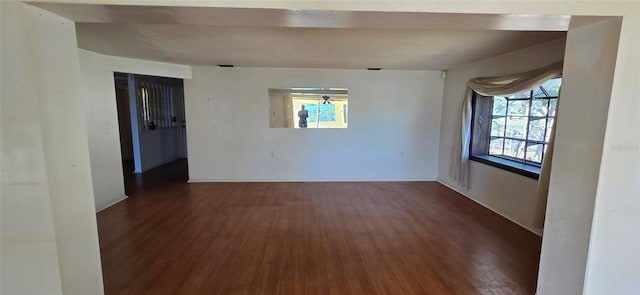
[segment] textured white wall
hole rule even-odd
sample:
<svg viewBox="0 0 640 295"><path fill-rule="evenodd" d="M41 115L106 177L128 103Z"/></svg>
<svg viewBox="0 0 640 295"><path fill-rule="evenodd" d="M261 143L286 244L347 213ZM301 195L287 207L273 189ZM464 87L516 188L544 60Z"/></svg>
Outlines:
<svg viewBox="0 0 640 295"><path fill-rule="evenodd" d="M30 56L23 53L30 45L24 22L27 15L20 3L3 1L0 5L1 19L1 61L2 65L1 80L1 182L0 222L1 228L0 293L7 294L29 293L34 294L61 294L62 290L55 234L42 136L42 130L39 118L37 90L33 86L32 80L36 74L36 67L30 66Z"/></svg>
<svg viewBox="0 0 640 295"><path fill-rule="evenodd" d="M99 294L103 292L89 156L81 92L79 64L74 23L70 21L34 7L13 1L1 1L2 23L2 225L1 294Z"/></svg>
<svg viewBox="0 0 640 295"><path fill-rule="evenodd" d="M449 70L445 81L443 102L438 175L439 181L455 189L479 203L529 229L539 233L538 230L533 229L534 213L536 206L536 198L537 180L526 177L481 163L472 161L470 166L470 180L468 189L458 186L452 178L452 164L456 141L456 131L460 129L460 114L467 83L470 78L496 76L527 71L559 61L563 59L565 39L561 39L500 56Z"/></svg>
<svg viewBox="0 0 640 295"><path fill-rule="evenodd" d="M91 159L91 170L96 210L101 210L116 202L125 198L122 164L120 157L120 144L115 95L115 90L113 72L104 69L102 56L89 51L80 50L79 53L82 76L83 93L89 150Z"/></svg>
<svg viewBox="0 0 640 295"><path fill-rule="evenodd" d="M584 292L588 294L640 294L640 130L640 101L637 94L637 88L640 83L640 66L638 66L638 52L640 52L640 3L637 3L634 10L636 14L625 16L622 21L622 30L617 54L618 60L615 66L615 77L613 82L603 152L592 226Z"/></svg>
<svg viewBox="0 0 640 295"><path fill-rule="evenodd" d="M623 18L614 77L609 108L605 139L592 226L584 292L588 294L640 294L640 130L640 100L637 95L640 82L640 66L638 66L638 52L640 52L640 3L636 3L635 8L630 8L631 13Z"/></svg>
<svg viewBox="0 0 640 295"><path fill-rule="evenodd" d="M392 180L432 180L436 178L441 103L443 82L438 71L384 71L297 69L193 67L193 80L185 80L185 88L190 180L195 181L261 181ZM347 87L349 92L348 129L295 129L269 128L269 88L287 88L292 87Z"/></svg>
<svg viewBox="0 0 640 295"><path fill-rule="evenodd" d="M542 248L538 288L539 294L581 294L583 290L590 233L598 180L606 122L614 70L620 25L619 20L613 20L577 28L571 28L568 33L565 53L562 90L559 102L555 144Z"/></svg>

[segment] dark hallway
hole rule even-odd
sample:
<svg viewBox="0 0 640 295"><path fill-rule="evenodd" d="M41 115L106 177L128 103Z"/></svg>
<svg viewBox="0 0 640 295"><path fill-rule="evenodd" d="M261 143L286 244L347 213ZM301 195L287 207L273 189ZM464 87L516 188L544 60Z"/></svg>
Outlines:
<svg viewBox="0 0 640 295"><path fill-rule="evenodd" d="M180 159L150 170L143 173L133 173L133 162L123 162L123 170L125 186L125 193L130 197L141 197L146 196L176 185L184 185L188 180L188 166L187 159Z"/></svg>

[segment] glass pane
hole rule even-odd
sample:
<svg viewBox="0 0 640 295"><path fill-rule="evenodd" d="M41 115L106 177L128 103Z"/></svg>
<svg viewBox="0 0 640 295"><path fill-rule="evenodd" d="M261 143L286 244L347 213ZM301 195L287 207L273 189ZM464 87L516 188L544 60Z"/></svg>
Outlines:
<svg viewBox="0 0 640 295"><path fill-rule="evenodd" d="M317 118L317 114L318 106L317 104L301 104L301 108L299 109L302 109L303 105L305 108L303 109L307 111L307 120L306 118L307 123L315 123ZM300 127L303 128L307 128L305 127Z"/></svg>
<svg viewBox="0 0 640 295"><path fill-rule="evenodd" d="M544 146L541 144L532 144L527 147L526 160L538 163L541 163Z"/></svg>
<svg viewBox="0 0 640 295"><path fill-rule="evenodd" d="M504 140L503 138L498 138L500 139L494 139L490 141L490 145L489 152L490 155L502 155L502 152Z"/></svg>
<svg viewBox="0 0 640 295"><path fill-rule="evenodd" d="M546 135L545 142L548 142L550 138L552 127L554 123L554 119L553 118L549 118L548 120L547 118L547 124L546 128L547 130Z"/></svg>
<svg viewBox="0 0 640 295"><path fill-rule="evenodd" d="M505 139L504 154L504 155L516 158L524 159L524 154L525 142L520 140L515 140Z"/></svg>
<svg viewBox="0 0 640 295"><path fill-rule="evenodd" d="M537 87L532 90L533 92L533 97L536 98L544 98L548 97L546 93L544 92L542 87L540 86L538 87Z"/></svg>
<svg viewBox="0 0 640 295"><path fill-rule="evenodd" d="M507 98L530 98L531 92L532 91L524 91L526 92L522 92L514 94L507 96Z"/></svg>
<svg viewBox="0 0 640 295"><path fill-rule="evenodd" d="M559 95L560 87L562 82L562 78L555 78L549 80L544 83L543 83L541 87L544 88L550 97L558 97Z"/></svg>
<svg viewBox="0 0 640 295"><path fill-rule="evenodd" d="M530 121L529 125L529 129L528 140L542 141L545 140L545 135L546 119L534 119Z"/></svg>
<svg viewBox="0 0 640 295"><path fill-rule="evenodd" d="M498 118L492 119L491 132L491 136L504 136L505 127L505 123L506 117L501 117L503 118Z"/></svg>
<svg viewBox="0 0 640 295"><path fill-rule="evenodd" d="M520 117L508 116L507 118L506 131L505 136L508 137L518 138L525 139L528 121L528 117Z"/></svg>
<svg viewBox="0 0 640 295"><path fill-rule="evenodd" d="M348 90L344 88L287 88L277 89L271 88L269 91L269 114L270 118L269 123L269 128L347 128L348 94Z"/></svg>
<svg viewBox="0 0 640 295"><path fill-rule="evenodd" d="M494 97L493 100L493 115L506 115L507 100L503 97Z"/></svg>
<svg viewBox="0 0 640 295"><path fill-rule="evenodd" d="M548 111L549 116L551 116L555 117L556 113L558 99L552 99L550 100L549 109L549 113Z"/></svg>
<svg viewBox="0 0 640 295"><path fill-rule="evenodd" d="M514 101L509 101L508 104L508 114L511 115L521 115L525 116L528 114L529 102L528 100L518 100Z"/></svg>
<svg viewBox="0 0 640 295"><path fill-rule="evenodd" d="M531 107L530 116L539 117L544 117L547 115L548 107L548 100L546 99L533 99Z"/></svg>

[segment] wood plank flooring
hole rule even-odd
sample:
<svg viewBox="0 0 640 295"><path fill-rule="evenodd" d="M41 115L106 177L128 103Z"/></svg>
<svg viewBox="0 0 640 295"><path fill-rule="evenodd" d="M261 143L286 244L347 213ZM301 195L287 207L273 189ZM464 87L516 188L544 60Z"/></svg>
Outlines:
<svg viewBox="0 0 640 295"><path fill-rule="evenodd" d="M345 183L185 183L184 162L176 162L128 182L129 199L99 213L98 222L104 281L106 294L534 294L539 258L540 238L445 187L435 182Z"/></svg>

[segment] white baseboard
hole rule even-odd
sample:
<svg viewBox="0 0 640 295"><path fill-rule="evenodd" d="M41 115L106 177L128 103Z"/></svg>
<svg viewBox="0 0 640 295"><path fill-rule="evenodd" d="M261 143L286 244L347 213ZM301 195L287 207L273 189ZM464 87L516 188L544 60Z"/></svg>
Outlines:
<svg viewBox="0 0 640 295"><path fill-rule="evenodd" d="M124 200L128 198L127 194L122 196L101 206L96 209L96 213L104 210Z"/></svg>
<svg viewBox="0 0 640 295"><path fill-rule="evenodd" d="M519 226L541 237L542 237L542 234L531 228L524 225L519 222L492 208L491 208L469 196L469 195L455 187L452 186L446 183L442 180L441 179L437 179L436 181L441 184L453 190L471 200L482 206L495 213L510 221Z"/></svg>
<svg viewBox="0 0 640 295"><path fill-rule="evenodd" d="M187 183L204 183L227 182L246 182L250 183L261 182L297 182L301 183L306 182L434 182L438 180L434 179L357 179L352 179L189 179Z"/></svg>

